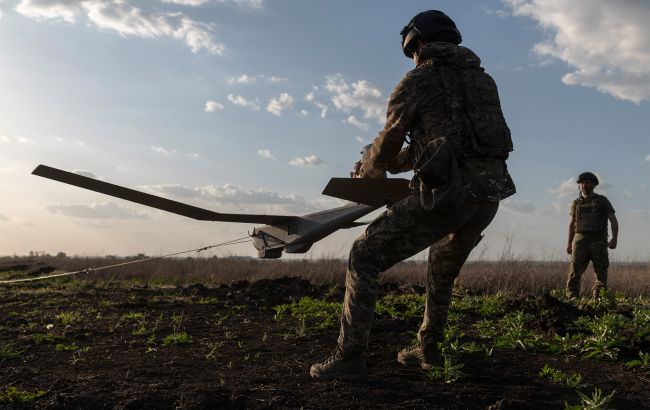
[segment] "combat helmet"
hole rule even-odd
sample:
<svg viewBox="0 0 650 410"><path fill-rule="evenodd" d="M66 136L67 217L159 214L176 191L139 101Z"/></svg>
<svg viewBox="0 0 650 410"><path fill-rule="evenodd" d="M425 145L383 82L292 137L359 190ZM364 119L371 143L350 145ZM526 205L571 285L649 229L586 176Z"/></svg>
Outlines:
<svg viewBox="0 0 650 410"><path fill-rule="evenodd" d="M590 180L594 182L594 185L598 185L599 181L597 177L594 173L590 172L586 172L582 173L578 176L577 183L580 183L587 180Z"/></svg>
<svg viewBox="0 0 650 410"><path fill-rule="evenodd" d="M421 39L425 41L430 40L443 33L447 35L450 42L457 44L461 43L462 37L453 20L441 11L435 10L429 10L420 13L413 17L405 27L401 30L400 34L402 37L402 48L404 53L408 58L412 58L417 45L417 39Z"/></svg>

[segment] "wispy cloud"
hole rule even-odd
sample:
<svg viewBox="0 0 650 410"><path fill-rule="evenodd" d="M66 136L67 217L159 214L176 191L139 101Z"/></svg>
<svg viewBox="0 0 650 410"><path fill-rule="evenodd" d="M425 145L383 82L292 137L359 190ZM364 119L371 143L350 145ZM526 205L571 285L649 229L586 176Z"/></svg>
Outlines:
<svg viewBox="0 0 650 410"><path fill-rule="evenodd" d="M557 199L565 198L571 196L578 195L578 188L575 176L570 178L563 181L555 188L548 189L548 193L552 195Z"/></svg>
<svg viewBox="0 0 650 410"><path fill-rule="evenodd" d="M166 3L191 6L198 6L208 2L210 0L161 0L165 3Z"/></svg>
<svg viewBox="0 0 650 410"><path fill-rule="evenodd" d="M84 141L77 139L68 138L57 136L54 137L54 138L56 142L60 143L61 144L71 146L71 145L75 145L81 147L86 146L86 144Z"/></svg>
<svg viewBox="0 0 650 410"><path fill-rule="evenodd" d="M253 75L243 74L237 77L232 77L228 80L228 84L232 85L235 84L255 84L258 80L261 81L263 80L269 83L280 83L288 81L288 78L273 75L257 74Z"/></svg>
<svg viewBox="0 0 650 410"><path fill-rule="evenodd" d="M257 155L263 158L274 160L278 159L272 154L270 150L266 149L261 149L257 151Z"/></svg>
<svg viewBox="0 0 650 410"><path fill-rule="evenodd" d="M370 125L357 119L355 116L351 115L346 120L346 122L354 126L363 130L368 130L370 127Z"/></svg>
<svg viewBox="0 0 650 410"><path fill-rule="evenodd" d="M645 158L644 160L646 161L650 161L650 154L648 154Z"/></svg>
<svg viewBox="0 0 650 410"><path fill-rule="evenodd" d="M172 149L170 150L165 148L161 146L150 146L150 149L156 153L168 157L176 154L177 153L177 149Z"/></svg>
<svg viewBox="0 0 650 410"><path fill-rule="evenodd" d="M50 20L62 20L72 24L76 23L80 17L84 16L90 24L102 29L114 31L123 36L134 36L146 38L160 38L167 37L182 40L195 53L202 51L221 56L225 50L225 46L214 39L212 25L193 20L181 12L165 13L145 2L151 8L145 9L134 6L130 0L21 0L16 7L16 11L37 21ZM193 5L197 6L201 4L198 0L177 0L167 2L173 4Z"/></svg>
<svg viewBox="0 0 650 410"><path fill-rule="evenodd" d="M221 103L211 100L210 100L205 103L204 110L206 112L213 112L224 109L224 107Z"/></svg>
<svg viewBox="0 0 650 410"><path fill-rule="evenodd" d="M505 209L516 212L521 213L529 214L535 212L535 207L533 202L526 200L521 201L515 200L507 199L501 202L501 206Z"/></svg>
<svg viewBox="0 0 650 410"><path fill-rule="evenodd" d="M75 170L71 171L76 174L90 178L97 179L102 179L100 178L99 178L93 173L89 171L83 170L79 170L75 169Z"/></svg>
<svg viewBox="0 0 650 410"><path fill-rule="evenodd" d="M256 190L246 189L230 184L226 184L222 186L213 185L209 185L198 187L188 187L176 184L162 184L160 185L147 185L140 188L158 195L175 197L185 199L202 199L212 202L229 203L234 205L247 204L290 204L297 201L297 197L293 194L289 195L281 195L277 193L262 189Z"/></svg>
<svg viewBox="0 0 650 410"><path fill-rule="evenodd" d="M325 118L326 118L328 110L328 106L319 102L316 102L315 104L320 110L320 117L324 119Z"/></svg>
<svg viewBox="0 0 650 410"><path fill-rule="evenodd" d="M227 98L231 103L238 106L251 108L252 110L257 111L260 109L259 102L257 99L253 100L249 100L244 97L240 95L228 94Z"/></svg>
<svg viewBox="0 0 650 410"><path fill-rule="evenodd" d="M636 209L638 210L633 210L626 213L626 216L630 219L646 219L650 218L650 211L646 210L642 210Z"/></svg>
<svg viewBox="0 0 650 410"><path fill-rule="evenodd" d="M323 164L324 162L314 154L303 157L294 157L289 163L289 165L294 166L303 167L310 166L314 166Z"/></svg>
<svg viewBox="0 0 650 410"><path fill-rule="evenodd" d="M88 205L82 204L50 205L46 208L50 213L63 215L71 217L89 219L149 219L148 215L110 202L108 203L96 203Z"/></svg>
<svg viewBox="0 0 650 410"><path fill-rule="evenodd" d="M325 89L332 94L331 100L335 107L340 110L347 113L357 110L361 111L363 119L372 119L379 123L385 122L386 104L386 100L382 97L382 93L376 86L365 80L356 81L351 84L346 82L341 74L334 74L326 77Z"/></svg>
<svg viewBox="0 0 650 410"><path fill-rule="evenodd" d="M279 97L271 99L271 100L267 106L267 111L277 116L281 116L283 111L289 109L293 108L293 101L294 103L293 97L286 93L282 93Z"/></svg>
<svg viewBox="0 0 650 410"><path fill-rule="evenodd" d="M614 2L609 0L503 0L515 16L524 16L533 19L544 29L548 39L534 46L534 52L542 57L551 57L565 62L575 70L564 75L561 80L568 85L578 85L596 88L600 91L621 99L639 103L650 98L650 12L650 3L646 1L632 0L619 0Z"/></svg>
<svg viewBox="0 0 650 410"><path fill-rule="evenodd" d="M257 9L262 9L264 6L265 0L217 0L218 2L223 3L232 3L239 6L246 8Z"/></svg>

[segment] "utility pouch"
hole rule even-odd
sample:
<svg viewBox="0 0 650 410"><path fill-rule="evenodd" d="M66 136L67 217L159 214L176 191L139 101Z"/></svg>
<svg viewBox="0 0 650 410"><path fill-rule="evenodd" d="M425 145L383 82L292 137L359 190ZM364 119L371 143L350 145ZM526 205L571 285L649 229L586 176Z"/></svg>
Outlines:
<svg viewBox="0 0 650 410"><path fill-rule="evenodd" d="M416 178L420 180L420 197L422 207L427 210L439 209L452 207L463 202L465 198L465 193L462 182L460 171L454 150L450 142L445 138L439 138L428 143L424 150L413 166Z"/></svg>

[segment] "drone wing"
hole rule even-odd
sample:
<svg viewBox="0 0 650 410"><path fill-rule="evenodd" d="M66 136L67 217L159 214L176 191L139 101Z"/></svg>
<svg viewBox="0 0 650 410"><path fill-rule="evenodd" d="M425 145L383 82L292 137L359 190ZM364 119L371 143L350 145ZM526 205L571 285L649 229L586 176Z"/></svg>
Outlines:
<svg viewBox="0 0 650 410"><path fill-rule="evenodd" d="M37 165L32 174L79 187L140 204L198 220L274 224L293 222L298 217L292 216L286 216L258 214L238 214L220 213L149 194L91 178L43 165Z"/></svg>
<svg viewBox="0 0 650 410"><path fill-rule="evenodd" d="M349 201L377 207L397 202L411 194L408 180L401 178L382 178L378 179L356 178L332 178L327 185L322 193L326 195L335 197Z"/></svg>

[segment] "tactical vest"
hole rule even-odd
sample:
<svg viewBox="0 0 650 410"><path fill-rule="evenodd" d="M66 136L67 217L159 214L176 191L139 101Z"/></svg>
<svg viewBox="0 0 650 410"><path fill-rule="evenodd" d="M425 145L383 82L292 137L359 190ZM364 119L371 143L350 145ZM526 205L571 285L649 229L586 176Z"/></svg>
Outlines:
<svg viewBox="0 0 650 410"><path fill-rule="evenodd" d="M444 89L448 97L451 117L455 127L463 137L463 156L492 157L496 158L507 159L513 148L510 130L507 125L502 112L496 84L490 75L484 72L482 67L460 67L451 63L441 65Z"/></svg>
<svg viewBox="0 0 650 410"><path fill-rule="evenodd" d="M576 222L575 229L576 233L607 233L607 222L608 220L603 209L599 195L593 195L587 198L581 197L576 200L575 213Z"/></svg>

